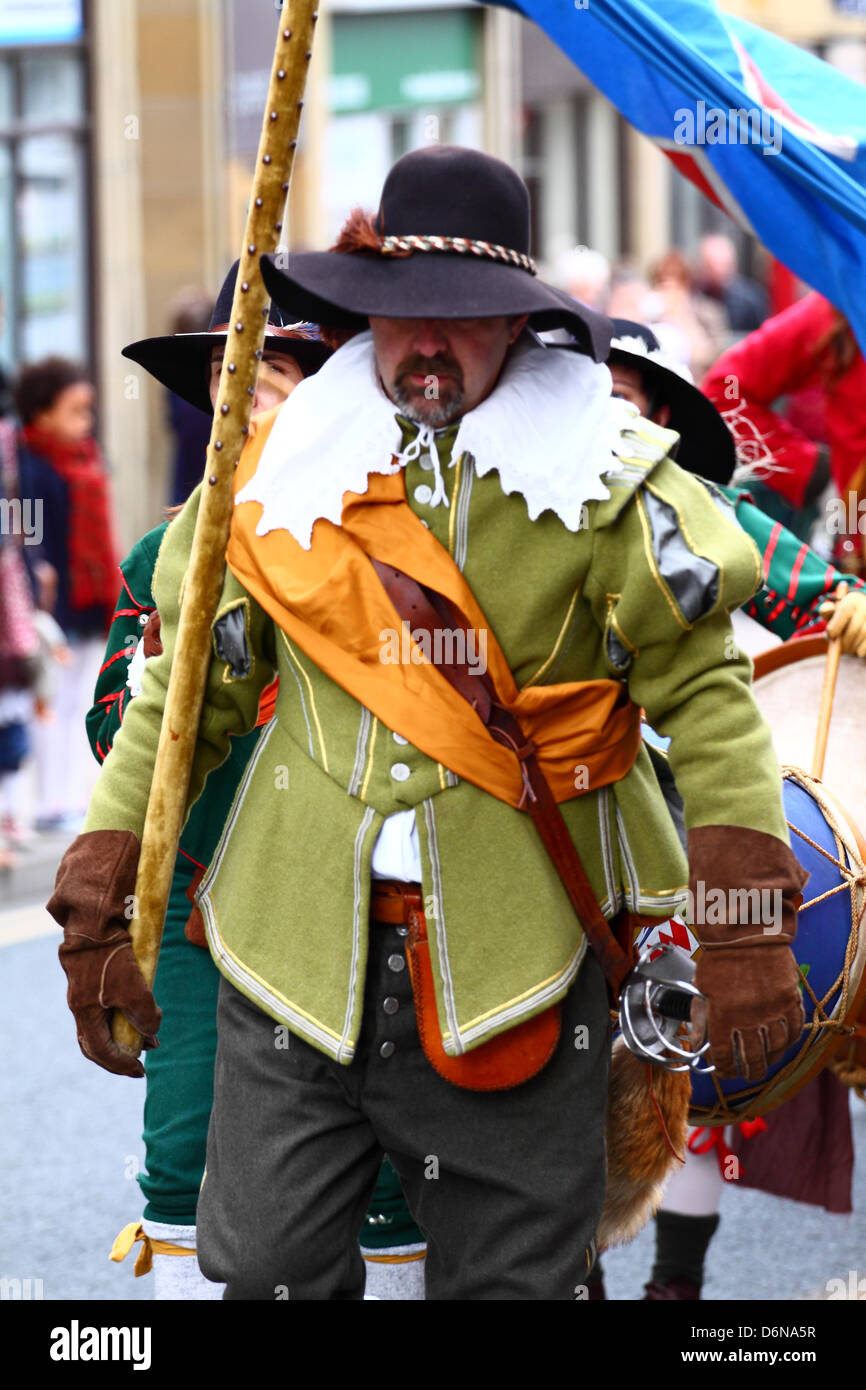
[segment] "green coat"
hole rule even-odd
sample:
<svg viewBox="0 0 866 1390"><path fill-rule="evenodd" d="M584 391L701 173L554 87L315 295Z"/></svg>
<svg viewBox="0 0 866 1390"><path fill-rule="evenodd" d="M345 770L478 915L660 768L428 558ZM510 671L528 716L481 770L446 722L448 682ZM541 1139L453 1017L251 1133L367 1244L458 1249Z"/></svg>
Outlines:
<svg viewBox="0 0 866 1390"><path fill-rule="evenodd" d="M446 1051L460 1054L562 998L575 976L587 946L571 906L528 817L465 781L400 739L313 664L227 572L217 619L230 607L243 607L251 658L249 674L236 678L217 654L212 661L190 791L199 795L205 774L225 756L228 735L251 728L260 692L278 669L280 686L276 711L249 764L199 898L216 964L238 989L274 1018L344 1064L351 1063L361 1028L372 849L385 816L411 808L416 815L439 1017ZM760 557L726 506L667 457L677 437L642 420L627 430L629 460L607 478L610 499L586 504L585 525L573 534L549 510L531 523L523 496L503 493L495 470L480 479L468 454L444 472L451 506L432 509L414 495L429 476L429 459L406 466L406 498L461 567L510 664L518 684L621 678L654 727L671 738L670 762L685 805L687 827L721 823L758 829L787 841L777 761L749 689L751 666L734 643L728 613L748 599L760 583ZM577 796L562 807L604 913L610 917L623 905L664 919L683 904L688 868L645 749L618 784ZM162 545L154 583L165 652L147 663L142 694L132 703L92 801L85 829L123 828L140 835L177 627L179 599L198 505L195 493Z"/></svg>

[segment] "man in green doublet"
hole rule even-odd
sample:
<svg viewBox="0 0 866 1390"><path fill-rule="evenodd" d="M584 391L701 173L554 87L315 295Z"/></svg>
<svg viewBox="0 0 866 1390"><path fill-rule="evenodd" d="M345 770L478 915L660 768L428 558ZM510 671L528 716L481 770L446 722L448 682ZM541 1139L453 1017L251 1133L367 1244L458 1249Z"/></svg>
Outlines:
<svg viewBox="0 0 866 1390"><path fill-rule="evenodd" d="M191 787L193 801L234 736L253 727L261 691L279 673L278 705L253 754L198 897L221 980L214 1104L198 1216L200 1265L234 1299L361 1298L364 1268L354 1239L386 1151L427 1242L427 1298L572 1300L590 1268L605 1189L604 1131L610 1044L605 977L525 806L519 757L492 742L481 720L432 660L386 661L402 622L370 561L390 566L474 618L498 697L531 736L603 917L668 918L696 882L726 888L779 887L785 911L771 932L735 918L706 932L700 971L713 1058L757 1078L803 1025L791 942L802 873L788 847L778 767L727 617L759 586L758 551L706 490L673 462L678 437L612 402L605 360L611 324L541 283L528 253L529 194L509 166L473 151L438 145L403 156L388 176L376 218L352 219L335 251L262 260L268 289L349 338L317 375L299 386L243 458ZM62 864L51 909L66 931L64 964L75 973L75 933L86 918L92 939L117 928L117 905L134 871L197 506L195 495L165 536L154 581L165 651L151 662L105 766L84 830ZM688 864L639 736L639 709L671 741L670 760L685 807ZM558 1039L541 1068L519 1079L513 1038L554 1010ZM452 1080L451 1066L496 1045L505 1081L483 1091ZM422 1000L409 933L424 903L431 995ZM546 349L525 330L563 325L577 337L579 353ZM130 977L128 1007L153 1030L152 999Z"/></svg>

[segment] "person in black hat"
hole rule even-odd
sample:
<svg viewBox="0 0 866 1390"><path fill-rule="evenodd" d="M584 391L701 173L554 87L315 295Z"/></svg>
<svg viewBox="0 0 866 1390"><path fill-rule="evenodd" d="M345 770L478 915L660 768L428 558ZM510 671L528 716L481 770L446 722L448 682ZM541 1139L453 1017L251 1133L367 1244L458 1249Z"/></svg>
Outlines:
<svg viewBox="0 0 866 1390"><path fill-rule="evenodd" d="M263 685L279 670L278 701L197 898L221 974L215 1094L198 1216L201 1269L234 1299L360 1299L365 1270L352 1240L387 1149L427 1243L426 1293L430 1299L581 1299L604 1218L606 1089L610 1063L608 1002L602 968L526 807L545 797L539 767L562 810L564 839L579 848L598 916L632 933L636 915L665 919L684 896L687 865L640 742L640 706L673 738L690 828L690 872L712 886L735 866L738 887L769 882L783 894L783 930L743 951L744 921L718 929L696 980L709 999L709 1040L721 1072L730 1073L739 1039L748 1073L760 1076L803 1020L790 942L802 874L788 847L777 762L748 692L746 661L726 658L727 610L755 586L754 551L698 483L669 459L676 437L610 399L609 321L540 282L529 254L529 193L513 169L481 152L438 145L406 154L388 174L376 216L353 216L332 252L262 258L262 276L278 304L353 337L264 424L242 457L191 795L223 754L229 735L252 727ZM64 857L50 909L65 928L67 969L86 907L94 952L117 948L117 910L133 873L194 519L191 502L165 538L156 584L166 644L101 777L84 832ZM153 1002L131 969L111 999L135 1015ZM580 351L552 353L523 329L570 328ZM90 1056L112 1071L129 1069L89 1032ZM727 1011L741 975L756 976L750 1004ZM506 743L492 737L480 713L495 708ZM671 1161L653 1118L647 1145ZM645 1067L635 1087L647 1099Z"/></svg>
<svg viewBox="0 0 866 1390"><path fill-rule="evenodd" d="M121 1259L135 1238L145 1241L147 1258L137 1263L136 1273L154 1268L156 1299L219 1299L223 1290L203 1278L195 1256L195 1208L202 1175L216 1041L216 997L219 976L209 956L197 913L191 915L190 884L208 863L241 778L260 735L260 727L233 743L229 759L208 781L207 794L197 804L182 834L170 894L156 984L163 1016L160 1048L147 1054L144 1124L145 1166L139 1178L146 1203L141 1224L133 1223L119 1238L112 1258ZM146 661L162 650L158 612L152 590L157 556L169 522L165 520L139 540L119 566L122 584L86 725L91 748L100 763L105 761L132 701L140 694ZM195 464L194 486L201 482L237 270L237 261L228 272L205 329L141 340L124 347L123 355L139 364L203 421L204 443ZM260 415L282 404L297 384L316 371L332 352L320 339L318 326L271 306L249 427L254 438Z"/></svg>
<svg viewBox="0 0 866 1390"><path fill-rule="evenodd" d="M169 418L176 445L170 495L171 505L182 505L201 479L204 457L210 434L210 421L220 373L239 262L234 261L213 306L199 296L184 295L176 313L173 333L136 341L121 350L124 356L140 365L169 390ZM330 353L314 325L302 321L292 322L289 314L271 304L253 406L254 415L271 409L285 399L289 389L320 367Z"/></svg>
<svg viewBox="0 0 866 1390"><path fill-rule="evenodd" d="M239 262L235 261L226 276L212 310L207 328L201 331L182 331L132 342L122 350L122 355L140 365L178 399L207 417L211 417L223 358ZM253 405L253 415L273 408L284 400L291 388L320 367L332 351L323 341L316 326L271 303ZM188 460L183 479L176 482L174 501L183 503L202 476L204 451L210 434L205 431L200 457Z"/></svg>
<svg viewBox="0 0 866 1390"><path fill-rule="evenodd" d="M164 1017L160 1049L146 1056L147 1091L144 1134L146 1165L140 1180L146 1203L141 1227L129 1227L119 1238L114 1258L122 1258L133 1238L145 1240L155 1276L155 1296L159 1299L208 1299L221 1297L223 1287L204 1280L195 1257L195 1205L202 1174L216 1040L215 1010L218 975L208 955L199 915L190 913L190 884L212 856L221 827L265 721L261 716L256 731L235 742L228 762L209 779L207 795L198 802L183 833L171 892L156 987ZM159 619L152 594L154 564L168 523L164 522L139 541L121 565L123 584L87 724L92 751L102 763L111 749L130 699L140 693L144 662L161 651ZM216 397L238 262L228 273L206 329L132 343L122 352L142 365L205 423L208 431ZM415 1296L424 1244L405 1207L396 1176L386 1162L360 1234L366 1257L378 1262L374 1271L380 1298ZM331 354L314 323L292 320L292 315L272 304L257 380L250 427L254 437L259 416L281 404L300 381L314 373ZM144 629L136 648L128 645L136 622ZM193 484L201 481L203 449ZM273 692L261 705L265 712L273 705Z"/></svg>
<svg viewBox="0 0 866 1390"><path fill-rule="evenodd" d="M680 434L675 458L680 466L710 482L735 509L738 522L758 547L762 558L762 584L744 611L781 640L822 630L829 603L841 583L847 583L848 592L837 604L827 626L829 636L840 640L843 653L866 658L866 584L839 571L755 504L747 488L735 485L736 442L715 405L692 383L688 368L666 357L649 327L631 320L613 319L614 333L608 358L614 395L635 405L643 416Z"/></svg>
<svg viewBox="0 0 866 1390"><path fill-rule="evenodd" d="M262 278L276 302L296 304L304 315L320 323L362 331L375 318L458 320L526 315L531 329L567 328L581 352L603 361L611 333L608 318L540 280L529 252L528 193L522 181L508 165L478 151L443 145L413 151L399 159L385 180L378 214L372 217L357 210L350 217L334 248L327 252L279 253L262 257Z"/></svg>
<svg viewBox="0 0 866 1390"><path fill-rule="evenodd" d="M757 545L762 558L762 584L743 611L780 640L821 631L828 616L827 630L847 654L866 657L866 584L842 573L754 504L747 490L731 485L736 463L735 440L715 406L691 381L687 368L665 357L650 327L630 320L616 319L609 357L613 394L632 403L642 415L680 433L677 463L711 482L736 512L738 522ZM656 1248L652 1274L644 1295L648 1301L698 1300L703 1286L705 1256L720 1219L718 1212L725 1168L703 1130L690 1131L684 1168L674 1174L656 1217ZM851 1153L847 1094L827 1071L793 1102L765 1118L778 1157L777 1172L790 1166L795 1152L800 1179L798 1197L824 1203L826 1155L819 1149L813 1166L805 1137L803 1117L817 1101L811 1098L820 1089L822 1113L842 1137L836 1153ZM605 1297L600 1261L588 1281L591 1299ZM836 1163L843 1189L847 1181L850 1205L850 1164ZM848 583L848 593L828 612L841 583ZM668 783L668 796L674 798L674 814L681 817L681 804ZM656 770L665 776L665 765L656 760Z"/></svg>
<svg viewBox="0 0 866 1390"><path fill-rule="evenodd" d="M680 466L720 484L730 483L736 463L736 452L731 434L715 407L693 384L688 368L669 359L648 325L614 317L608 364L613 381L613 394L636 405L641 415L678 433L681 437L675 456Z"/></svg>

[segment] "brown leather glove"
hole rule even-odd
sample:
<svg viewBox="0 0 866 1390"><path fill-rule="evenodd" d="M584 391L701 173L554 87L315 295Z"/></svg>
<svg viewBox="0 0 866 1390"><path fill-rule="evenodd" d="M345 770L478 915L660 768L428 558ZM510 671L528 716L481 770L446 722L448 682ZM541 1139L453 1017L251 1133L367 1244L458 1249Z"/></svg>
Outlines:
<svg viewBox="0 0 866 1390"><path fill-rule="evenodd" d="M112 1073L141 1077L145 1071L139 1059L111 1038L111 1015L117 1007L142 1036L144 1048L154 1047L162 1015L135 962L128 928L140 848L138 839L131 831L92 831L78 836L61 859L53 895L46 908L64 929L64 941L58 953L68 980L67 1001L76 1021L79 1044L84 1055Z"/></svg>
<svg viewBox="0 0 866 1390"><path fill-rule="evenodd" d="M720 1078L740 1077L753 1082L761 1079L802 1032L805 1021L800 988L801 978L790 945L796 933L796 916L807 875L789 848L774 836L740 827L708 826L688 831L690 886L695 912L695 931L704 949L696 965L695 985L708 997L704 1019L703 1006L693 1009L697 1047L708 1037L711 1044L708 1055Z"/></svg>
<svg viewBox="0 0 866 1390"><path fill-rule="evenodd" d="M154 609L150 614L144 627L142 633L143 650L145 659L162 654L163 648L161 640L161 620L158 610Z"/></svg>

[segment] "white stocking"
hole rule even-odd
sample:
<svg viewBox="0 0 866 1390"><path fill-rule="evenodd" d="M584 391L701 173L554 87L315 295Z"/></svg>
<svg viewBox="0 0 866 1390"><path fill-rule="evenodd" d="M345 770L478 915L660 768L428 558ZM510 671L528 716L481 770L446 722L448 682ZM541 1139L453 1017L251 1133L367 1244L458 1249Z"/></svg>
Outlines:
<svg viewBox="0 0 866 1390"><path fill-rule="evenodd" d="M377 1251L375 1256L365 1253L366 1275L365 1299L389 1301L419 1301L425 1298L424 1272L425 1268L425 1247L421 1245L410 1245Z"/></svg>
<svg viewBox="0 0 866 1390"><path fill-rule="evenodd" d="M661 1206L663 1210L691 1216L708 1216L718 1212L724 1180L720 1172L716 1149L712 1148L705 1154L695 1154L687 1149L685 1164L681 1167L677 1166L667 1185ZM688 1137L695 1133L695 1129L689 1129Z"/></svg>
<svg viewBox="0 0 866 1390"><path fill-rule="evenodd" d="M195 1253L188 1256L153 1252L152 1265L155 1282L154 1296L157 1301L171 1300L196 1301L221 1299L225 1285L207 1280L202 1273ZM196 1244L196 1230L195 1226L167 1224L145 1219L142 1224L145 1233L151 1240L169 1242L195 1252Z"/></svg>

